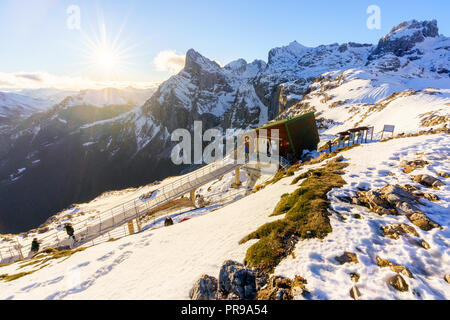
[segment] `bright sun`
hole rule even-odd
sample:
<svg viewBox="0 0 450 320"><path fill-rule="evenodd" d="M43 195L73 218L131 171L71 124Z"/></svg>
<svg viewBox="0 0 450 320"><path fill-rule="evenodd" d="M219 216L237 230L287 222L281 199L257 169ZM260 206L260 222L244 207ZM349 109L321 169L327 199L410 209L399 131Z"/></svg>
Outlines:
<svg viewBox="0 0 450 320"><path fill-rule="evenodd" d="M101 48L101 49L94 53L96 64L101 67L107 70L114 68L116 64L117 64L119 59L117 55L111 50L103 48Z"/></svg>
<svg viewBox="0 0 450 320"><path fill-rule="evenodd" d="M84 58L81 63L87 68L85 72L103 80L112 80L127 71L127 67L130 63L129 61L131 57L129 53L132 47L119 40L122 30L120 30L115 35L115 37L112 37L112 32L107 34L105 24L99 21L99 31L88 34L83 32L83 45L80 49Z"/></svg>

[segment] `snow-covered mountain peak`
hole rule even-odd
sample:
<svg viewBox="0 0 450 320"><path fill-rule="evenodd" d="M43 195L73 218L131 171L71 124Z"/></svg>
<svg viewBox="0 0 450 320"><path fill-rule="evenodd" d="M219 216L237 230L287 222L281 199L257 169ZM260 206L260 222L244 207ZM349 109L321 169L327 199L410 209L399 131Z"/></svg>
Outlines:
<svg viewBox="0 0 450 320"><path fill-rule="evenodd" d="M284 60L287 62L291 59L295 59L303 55L307 52L309 48L300 44L296 41L294 41L289 44L290 45L274 48L269 51L268 61L269 65L275 63L280 60Z"/></svg>
<svg viewBox="0 0 450 320"><path fill-rule="evenodd" d="M435 37L439 36L437 22L436 20L422 21L412 20L410 21L403 22L396 26L392 28L386 37L391 38L400 38L404 36L409 36L417 32L421 33L425 37Z"/></svg>
<svg viewBox="0 0 450 320"><path fill-rule="evenodd" d="M247 65L247 61L244 59L238 59L227 64L224 68L227 70L238 73L241 73L245 71Z"/></svg>
<svg viewBox="0 0 450 320"><path fill-rule="evenodd" d="M45 110L51 107L52 103L46 100L34 98L10 92L0 92L0 117L5 118L17 118L26 117L36 112L40 112Z"/></svg>
<svg viewBox="0 0 450 320"><path fill-rule="evenodd" d="M254 78L257 74L265 69L267 65L264 61L260 60L255 60L251 63L247 63L246 59L238 59L227 64L224 68L225 70L230 72L231 74L245 78Z"/></svg>
<svg viewBox="0 0 450 320"><path fill-rule="evenodd" d="M186 54L185 64L184 71L189 73L196 74L202 71L205 71L211 73L216 72L222 68L214 61L210 60L199 53L193 49L189 49Z"/></svg>
<svg viewBox="0 0 450 320"><path fill-rule="evenodd" d="M404 22L393 28L385 37L381 38L377 46L371 55L371 60L387 54L392 54L399 57L409 54L416 44L421 43L427 38L435 38L439 37L438 29L436 20L426 21L419 21L413 20L408 22Z"/></svg>

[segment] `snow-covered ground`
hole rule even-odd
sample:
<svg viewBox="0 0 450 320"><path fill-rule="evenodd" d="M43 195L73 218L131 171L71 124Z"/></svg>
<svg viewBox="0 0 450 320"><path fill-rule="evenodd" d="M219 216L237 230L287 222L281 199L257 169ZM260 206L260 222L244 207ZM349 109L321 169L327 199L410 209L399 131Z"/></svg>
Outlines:
<svg viewBox="0 0 450 320"><path fill-rule="evenodd" d="M312 107L315 112L316 119L326 119L329 123L329 127L321 130L321 143L325 143L339 132L361 126L373 126L375 134L381 132L384 125L395 125L395 134L402 133L407 133L428 129L433 126L432 120L440 117L444 119L438 124L449 123L448 109L450 104L450 78L432 79L424 78L417 81L404 75L392 74L385 74L381 75L357 69L350 69L343 72L337 71L323 74L324 78L311 85L311 92L305 96L299 105L295 105L285 111L284 117L293 116L304 113Z"/></svg>
<svg viewBox="0 0 450 320"><path fill-rule="evenodd" d="M361 299L450 299L450 286L443 278L449 272L450 258L450 186L445 179L438 176L436 172L450 172L450 135L426 135L421 137L397 139L387 142L364 145L341 154L351 163L343 177L348 184L341 189L330 192L329 197L332 201L332 209L340 213L346 219L343 223L335 213L330 216L333 230L324 240L313 239L299 242L294 251L295 258L287 257L276 269L276 274L292 277L298 274L308 279L308 287L314 299L350 299L349 292L353 284L349 273L358 273L361 277L357 285L362 295ZM390 224L399 223L411 224L405 216L381 216L364 208L339 201L337 197L346 196L361 189L367 190L380 188L388 184L413 184L423 189L427 188L413 182L410 175L404 173L398 164L403 160L413 160L419 158L432 163L423 169L416 169L412 174L429 174L439 178L447 184L439 190L426 190L437 195L441 200L435 203L423 200L427 204L421 208L432 220L443 226L443 230L437 229L425 231L415 227L421 238L428 242L431 247L428 251L402 237L398 241L383 237L380 227ZM396 274L388 268L377 267L376 256L389 260L397 264L406 266L414 275L413 279L405 278L411 290L401 293L389 287L386 279ZM359 260L359 264L348 264L340 265L334 258L343 254L346 251L356 253ZM359 213L361 220L352 216Z"/></svg>
<svg viewBox="0 0 450 320"><path fill-rule="evenodd" d="M380 216L360 207L341 202L336 198L362 188L378 188L388 183L413 184L410 175L404 174L398 166L401 160L420 157L432 163L425 168L416 170L413 174L426 173L436 176L439 171L450 172L449 154L450 150L450 140L449 135L442 134L396 139L387 142L366 144L343 153L349 164L343 177L349 183L341 189L330 192L329 197L332 201L332 208L347 219L342 223L335 212L330 217L333 230L324 240L312 239L300 241L294 250L295 258L290 256L283 260L276 269L274 273L292 277L298 274L307 279L312 299L350 299L349 291L352 286L349 273L356 272L362 276L358 284L363 299L386 298L411 299L450 299L450 285L443 279L450 261L449 216L450 188L448 184L439 190L430 190L442 200L435 203L426 201L422 211L445 228L426 232L416 228L422 238L430 244L431 248L426 250L410 243L405 239L393 240L383 237L380 232L380 226L392 223L409 223L405 216ZM68 259L52 260L49 265L33 273L9 282L0 281L0 299L187 299L189 291L199 276L204 273L217 276L222 263L227 259L243 261L246 251L255 241L239 245L240 240L263 224L281 217L270 217L282 194L293 191L298 187L290 184L294 177L312 167L303 167L295 176L283 179L257 192L230 204L173 226L149 230L111 242L106 242L74 254ZM401 293L389 288L386 279L395 274L388 268L381 269L376 264L376 255L409 267L415 279L406 278L410 288L409 292ZM356 252L360 263L340 265L333 259L345 251ZM20 262L0 268L0 274L14 274L34 270L32 266L19 268ZM361 214L362 219L352 218L355 213Z"/></svg>
<svg viewBox="0 0 450 320"><path fill-rule="evenodd" d="M106 192L96 198L89 203L77 204L56 214L48 219L44 226L19 235L4 235L0 237L0 260L4 262L9 261L5 258L11 256L11 248L14 255L18 254L13 247L17 244L21 245L23 254L27 256L31 241L36 236L44 247L56 247L60 245L60 241L66 238L63 224L69 222L73 224L75 228L84 227L88 225L95 225L110 218L113 211L121 210L123 204L134 203L138 205L143 204L151 199L146 196L150 193L156 194L159 190L185 176L168 177L163 181L136 188ZM240 179L243 184L239 189L234 189L230 187L235 180L233 171L226 174L220 179L216 180L204 185L196 191L195 195L200 196L206 201L206 205L211 206L226 203L243 197L247 191L246 186L248 178L245 170L240 170ZM183 207L165 211L164 215L178 214L188 211L193 208ZM114 237L123 236L129 233L127 227L119 227L118 230L112 230L110 234L114 234ZM20 169L16 179L18 179L24 170ZM188 217L194 213L187 213L182 217ZM110 238L103 238L99 241L106 241ZM259 179L262 180L270 177L264 176ZM55 230L59 231L59 235L55 236ZM147 228L146 222L141 227ZM147 221L154 221L153 217ZM193 215L197 216L198 212Z"/></svg>
<svg viewBox="0 0 450 320"><path fill-rule="evenodd" d="M254 228L273 219L268 217L273 210L281 195L294 189L286 180L208 214L165 228L150 230L115 241L101 244L75 254L65 261L54 261L48 266L34 273L13 281L0 284L0 298L33 299L145 299L188 299L189 290L197 278L203 273L216 274L225 258L241 260L252 242L240 246L238 241ZM20 270L17 263L0 269L0 274L11 274L33 270L29 266Z"/></svg>

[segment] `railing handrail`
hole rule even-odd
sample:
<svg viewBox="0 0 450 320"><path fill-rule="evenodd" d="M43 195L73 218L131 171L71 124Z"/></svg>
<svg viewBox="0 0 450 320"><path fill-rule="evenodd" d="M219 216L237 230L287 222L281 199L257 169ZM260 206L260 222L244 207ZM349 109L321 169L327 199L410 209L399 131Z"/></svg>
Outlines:
<svg viewBox="0 0 450 320"><path fill-rule="evenodd" d="M178 179L162 185L162 188L156 189L157 194L151 200L142 200L141 195L105 210L98 214L99 224L92 224L89 222L95 220L95 217L88 217L72 224L79 234L86 230L86 237L89 226L94 227L100 224L99 232L91 237L93 239L83 239L85 243L103 235L121 226L130 220L125 214L128 210L135 209L136 215L132 219L136 219L147 212L155 209L163 204L176 198L224 174L233 170L238 166L242 166L245 164L239 164L234 161L230 163L228 162L233 152L231 152L221 159L200 168L182 176ZM39 239L41 250L55 245L55 239L57 244L60 243L58 235L62 231L65 235L64 228L53 228L52 231ZM101 227L103 214L110 212L113 221L112 225L104 230ZM17 250L24 250L31 247L31 241L27 244L19 243L19 239L15 238L18 246ZM181 187L189 183L189 187L168 196L170 192L176 190L176 186ZM207 181L198 181L198 183L192 183L216 171L219 173L207 178ZM0 261L6 260L0 247ZM123 213L123 219L115 221L115 217L119 216ZM11 247L9 247L10 255L10 259L16 256L11 257ZM140 209L142 205L145 205L144 211ZM224 168L228 168L224 171L220 171ZM117 211L121 206L122 210Z"/></svg>

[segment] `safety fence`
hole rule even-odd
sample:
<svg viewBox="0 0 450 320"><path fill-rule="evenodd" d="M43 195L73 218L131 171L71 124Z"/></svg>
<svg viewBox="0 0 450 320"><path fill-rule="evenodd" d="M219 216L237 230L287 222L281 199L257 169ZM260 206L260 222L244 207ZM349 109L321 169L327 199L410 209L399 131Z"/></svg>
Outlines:
<svg viewBox="0 0 450 320"><path fill-rule="evenodd" d="M184 195L219 177L244 165L236 162L230 154L224 158L211 164L206 165L199 169L187 174L176 180L161 185L149 199L144 199L141 197L137 197L98 214L94 217L90 217L76 222L71 222L72 226L75 232L76 243L68 236L63 226L52 229L48 231L41 237L37 236L40 244L39 249L42 250L49 248L67 249L83 245L94 245L107 239L123 237L125 235L132 233L141 229L140 218L149 212L154 211L159 207ZM0 248L0 264L5 264L29 257L31 250L32 237L15 237L15 239L9 239L10 243L6 247Z"/></svg>

